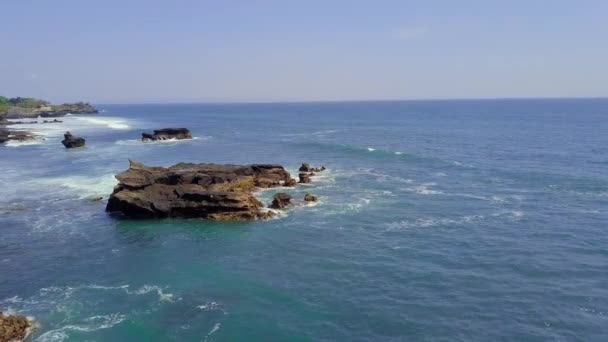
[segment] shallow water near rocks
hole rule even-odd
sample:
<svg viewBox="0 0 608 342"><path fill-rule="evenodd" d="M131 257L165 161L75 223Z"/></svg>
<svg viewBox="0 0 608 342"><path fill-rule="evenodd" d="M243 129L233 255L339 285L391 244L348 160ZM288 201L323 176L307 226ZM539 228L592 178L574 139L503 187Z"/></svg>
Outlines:
<svg viewBox="0 0 608 342"><path fill-rule="evenodd" d="M608 100L591 100L515 100L277 104L175 105L100 105L101 114L93 116L66 116L63 123L24 125L45 138L33 143L0 147L0 309L35 317L38 324L33 341L243 341L568 340L603 341L608 334L608 139ZM294 196L295 206L269 221L225 223L190 220L119 220L104 213L105 201L91 202L96 195L107 198L116 182L113 175L128 168L128 158L147 164L168 166L178 162L280 163L296 176L300 162L329 167L307 186L259 191L258 196L269 204L274 193L282 190ZM165 127L190 127L195 140L140 143L141 132ZM67 150L60 143L65 129L88 139L86 148ZM319 197L319 203L309 207L302 202L306 191Z"/></svg>

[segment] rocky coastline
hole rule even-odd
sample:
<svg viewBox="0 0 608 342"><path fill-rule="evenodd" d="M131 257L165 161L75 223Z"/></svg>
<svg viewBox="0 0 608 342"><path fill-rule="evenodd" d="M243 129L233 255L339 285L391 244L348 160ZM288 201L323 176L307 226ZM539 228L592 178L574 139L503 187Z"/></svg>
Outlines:
<svg viewBox="0 0 608 342"><path fill-rule="evenodd" d="M62 121L57 119L49 120L20 121L14 122L7 119L35 119L40 117L45 118L64 116L68 114L93 114L98 113L97 109L89 103L80 102L76 103L67 103L59 105L53 105L46 101L32 98L7 98L0 95L0 145L10 141L25 141L35 139L36 136L25 130L11 128L10 126L14 124L34 124L57 123Z"/></svg>

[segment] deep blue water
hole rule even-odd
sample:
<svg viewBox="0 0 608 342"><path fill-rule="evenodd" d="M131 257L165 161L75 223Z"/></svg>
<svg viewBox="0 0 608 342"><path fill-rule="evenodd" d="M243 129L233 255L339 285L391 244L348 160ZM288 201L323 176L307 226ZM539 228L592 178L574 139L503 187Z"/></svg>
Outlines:
<svg viewBox="0 0 608 342"><path fill-rule="evenodd" d="M280 104L98 105L104 112L95 116L68 116L62 124L32 126L47 138L37 144L0 148L0 308L33 316L39 324L34 341L565 341L606 341L608 333L608 99L580 100L504 100ZM111 194L115 174L128 168L128 158L152 165L170 165L181 161L229 163L281 163L294 172L302 161L330 168L310 185L290 191L299 199L308 191L322 198L316 207L296 206L277 219L245 223L221 223L196 220L131 221L114 219L104 212L105 202L90 202L91 197ZM137 140L144 129L189 126L197 140L143 144ZM88 138L85 150L65 150L59 142L64 129ZM274 190L259 193L266 202Z"/></svg>

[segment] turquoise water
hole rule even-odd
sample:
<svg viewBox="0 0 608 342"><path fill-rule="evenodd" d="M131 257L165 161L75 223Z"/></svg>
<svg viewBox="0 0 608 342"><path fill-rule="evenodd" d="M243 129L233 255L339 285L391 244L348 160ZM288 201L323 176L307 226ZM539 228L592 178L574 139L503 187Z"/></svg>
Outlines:
<svg viewBox="0 0 608 342"><path fill-rule="evenodd" d="M400 341L408 340L605 341L608 330L608 100L590 100L519 100L208 105L98 105L104 112L97 116L68 116L63 123L31 126L47 139L37 143L0 148L0 308L35 317L39 325L34 341ZM90 202L90 197L109 195L115 182L112 175L128 168L128 158L152 165L170 165L180 161L230 163L281 163L294 173L302 161L330 168L310 185L290 190L297 198L309 191L322 199L316 207L296 206L277 219L246 223L219 223L190 220L135 221L112 218L104 212L105 202ZM193 131L194 141L142 143L137 140L143 130L184 125ZM88 138L85 150L65 150L59 142L65 129ZM259 193L268 203L273 190Z"/></svg>

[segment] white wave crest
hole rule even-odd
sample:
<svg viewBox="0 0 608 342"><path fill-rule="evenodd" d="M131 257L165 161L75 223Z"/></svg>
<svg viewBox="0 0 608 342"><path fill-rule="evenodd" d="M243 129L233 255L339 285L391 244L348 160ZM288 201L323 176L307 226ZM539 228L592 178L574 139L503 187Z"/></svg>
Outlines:
<svg viewBox="0 0 608 342"><path fill-rule="evenodd" d="M87 198L93 196L104 196L110 194L115 186L118 182L112 173L96 177L76 176L56 177L42 178L31 180L29 183L37 187L43 186L46 187L61 187L76 192L81 199Z"/></svg>
<svg viewBox="0 0 608 342"><path fill-rule="evenodd" d="M126 319L126 316L115 312L114 314L93 316L86 318L79 324L74 324L66 325L60 328L48 331L37 338L35 341L45 342L56 341L63 341L69 337L68 331L92 332L93 331L110 328L122 322Z"/></svg>
<svg viewBox="0 0 608 342"><path fill-rule="evenodd" d="M103 117L105 118L95 117L74 117L78 120L97 125L103 125L109 128L121 130L129 129L131 127L125 123L125 120L116 118L111 118Z"/></svg>
<svg viewBox="0 0 608 342"><path fill-rule="evenodd" d="M423 195L430 195L443 194L443 192L441 191L431 189L430 187L436 185L436 183L425 183L420 185L406 188L402 189L409 192L412 192Z"/></svg>

